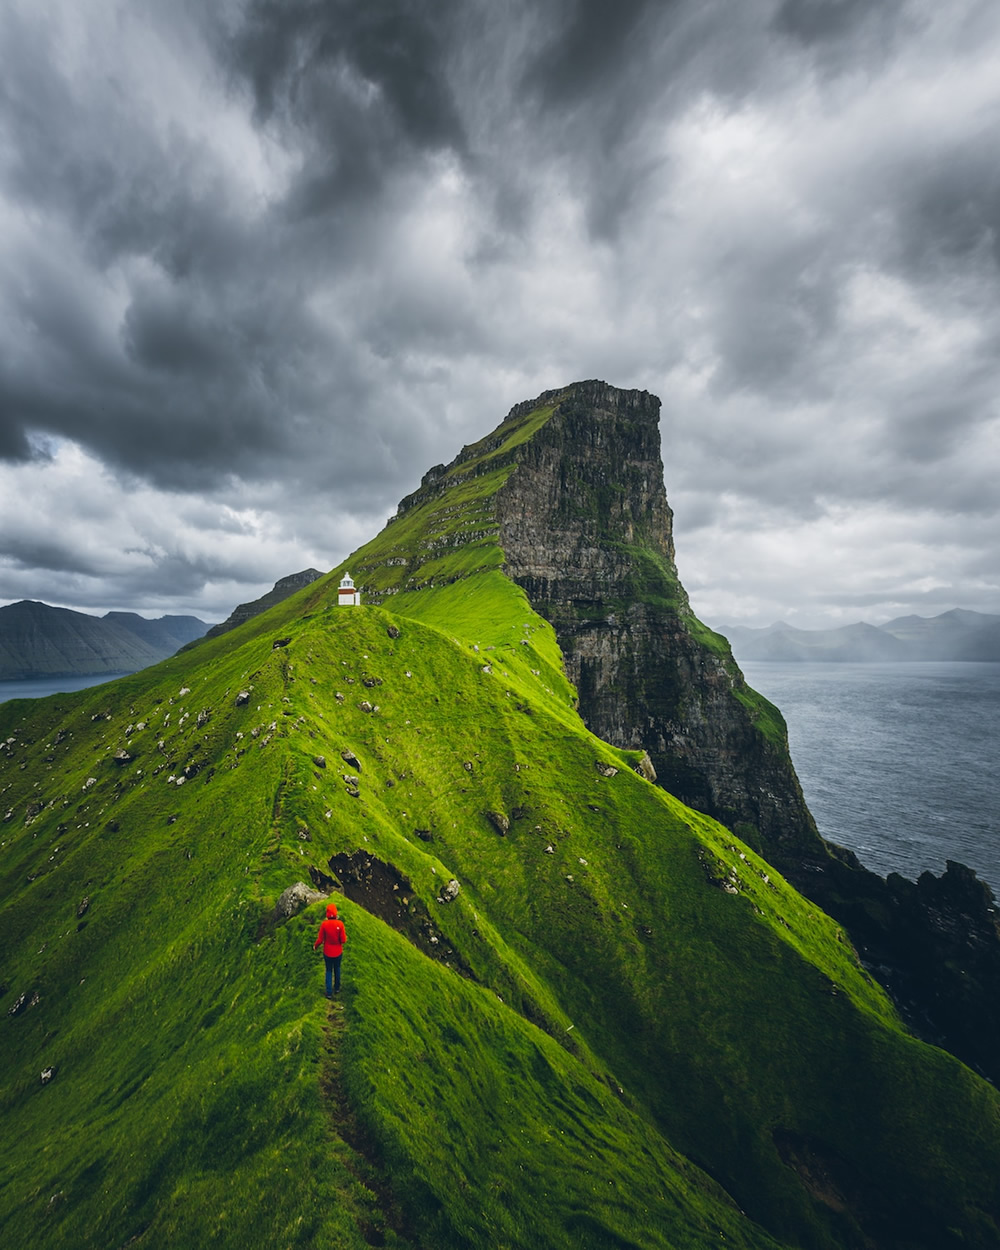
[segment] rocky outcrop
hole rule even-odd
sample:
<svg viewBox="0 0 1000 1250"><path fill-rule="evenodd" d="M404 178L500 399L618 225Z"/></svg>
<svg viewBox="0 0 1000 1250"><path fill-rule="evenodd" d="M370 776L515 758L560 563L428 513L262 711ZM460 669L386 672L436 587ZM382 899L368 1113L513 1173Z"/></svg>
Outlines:
<svg viewBox="0 0 1000 1250"><path fill-rule="evenodd" d="M272 917L273 923L279 923L287 920L309 905L322 900L326 896L312 889L303 882L299 881L285 889L279 897L275 906Z"/></svg>
<svg viewBox="0 0 1000 1250"><path fill-rule="evenodd" d="M995 1084L1000 1084L1000 931L995 901L989 886L965 865L949 860L941 877L925 871L914 884L895 873L884 879L862 867L850 852L840 852L839 858L821 865L806 861L788 873L803 892L841 922L848 931L864 966L886 987L911 1029L924 1039L951 1051Z"/></svg>

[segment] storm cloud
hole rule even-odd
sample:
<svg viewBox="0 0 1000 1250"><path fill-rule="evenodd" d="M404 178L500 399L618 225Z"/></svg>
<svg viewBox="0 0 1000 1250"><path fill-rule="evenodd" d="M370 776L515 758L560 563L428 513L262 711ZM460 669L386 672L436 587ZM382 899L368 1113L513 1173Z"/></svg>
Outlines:
<svg viewBox="0 0 1000 1250"><path fill-rule="evenodd" d="M549 5L419 0L252 0L218 5L0 0L0 601L29 597L79 608L193 612L214 620L290 571L332 565L377 530L424 471L492 428L514 402L588 376L660 394L667 491L675 512L678 564L697 611L711 622L831 624L961 606L999 613L996 470L1000 464L1000 177L995 158L1000 132L1000 12L988 1L676 0L567 0Z"/></svg>

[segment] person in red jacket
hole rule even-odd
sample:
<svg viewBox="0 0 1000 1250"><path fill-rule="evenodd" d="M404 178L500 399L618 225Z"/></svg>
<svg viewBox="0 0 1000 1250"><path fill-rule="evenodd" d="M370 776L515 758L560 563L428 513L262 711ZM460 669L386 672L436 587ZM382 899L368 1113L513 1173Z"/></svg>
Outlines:
<svg viewBox="0 0 1000 1250"><path fill-rule="evenodd" d="M329 999L334 992L340 992L341 968L341 960L344 946L347 940L345 928L338 916L336 904L329 903L326 910L326 919L322 922L314 945L315 950L322 943L326 969L326 995Z"/></svg>

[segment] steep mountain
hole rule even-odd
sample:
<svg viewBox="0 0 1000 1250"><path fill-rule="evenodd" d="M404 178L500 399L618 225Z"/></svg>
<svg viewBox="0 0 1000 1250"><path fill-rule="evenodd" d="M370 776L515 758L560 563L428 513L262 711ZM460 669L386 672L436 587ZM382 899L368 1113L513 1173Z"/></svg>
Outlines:
<svg viewBox="0 0 1000 1250"><path fill-rule="evenodd" d="M815 848L820 842L787 754L785 727L778 711L746 685L725 641L697 620L677 576L659 441L659 400L646 392L620 390L592 380L515 407L494 434L463 451L450 466L430 469L417 492L402 501L393 527L352 559L367 586L382 596L436 583L442 551L461 551L463 571L492 559L523 589L533 608L554 626L567 672L577 691L581 716L594 733L617 746L647 751L659 783L682 800L723 820L758 850L780 846L790 853ZM411 515L435 517L424 543L411 541ZM464 504L475 493L475 508Z"/></svg>
<svg viewBox="0 0 1000 1250"><path fill-rule="evenodd" d="M729 641L738 661L825 662L947 661L1000 661L1000 617L958 609L931 618L912 616L898 618L878 627L862 623L823 630L804 630L779 622L762 629L740 626L724 626L721 631Z"/></svg>
<svg viewBox="0 0 1000 1250"><path fill-rule="evenodd" d="M152 622L132 613L112 612L100 618L34 601L23 601L0 608L0 680L18 680L50 676L115 674L133 672L157 662L174 653L179 647L204 633L207 626L195 617L164 617Z"/></svg>
<svg viewBox="0 0 1000 1250"><path fill-rule="evenodd" d="M838 925L796 891L736 833L651 782L650 751L705 772L704 786L776 821L796 797L751 801L752 763L714 756L744 740L770 780L781 781L781 717L743 683L722 642L696 623L673 573L669 542L644 519L663 514L648 470L650 398L584 383L516 409L492 436L431 473L385 531L330 574L240 626L136 675L80 694L0 705L0 947L3 951L0 1216L9 1244L39 1246L533 1247L953 1250L1000 1245L1000 1095L954 1057L913 1037ZM640 493L607 509L636 539L625 552L582 486L577 509L591 536L571 549L570 499L556 541L592 562L592 575L553 564L542 616L519 581L544 575L516 533L533 505L540 524L561 520L543 501L599 467L579 461L587 404L612 477ZM587 729L569 672L590 672L597 707L607 679L628 683L654 637L676 646L677 667L692 684L669 738L644 740L634 704L617 714L636 744L613 746ZM312 944L327 895L337 901L348 932L343 995L327 1005ZM611 626L595 605L572 617L574 585L606 590L596 577L621 560L613 587L626 588L630 560L643 571ZM336 587L345 567L365 589L363 607L338 608ZM630 421L643 449L631 469L616 462Z"/></svg>
<svg viewBox="0 0 1000 1250"><path fill-rule="evenodd" d="M206 637L215 637L223 634L281 602L297 591L311 584L323 575L317 570L310 568L277 580L271 590L256 600L238 605L226 620L209 628Z"/></svg>

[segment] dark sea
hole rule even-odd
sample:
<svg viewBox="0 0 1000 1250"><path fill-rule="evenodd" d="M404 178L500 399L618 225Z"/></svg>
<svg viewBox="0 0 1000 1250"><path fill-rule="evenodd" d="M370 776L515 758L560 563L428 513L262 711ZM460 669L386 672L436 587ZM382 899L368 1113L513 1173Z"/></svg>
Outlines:
<svg viewBox="0 0 1000 1250"><path fill-rule="evenodd" d="M787 721L791 755L808 804L824 837L855 852L865 865L882 876L895 871L912 880L926 869L940 875L949 858L967 864L1000 895L1000 663L943 662L850 664L746 662L740 665L749 684L778 706Z"/></svg>

